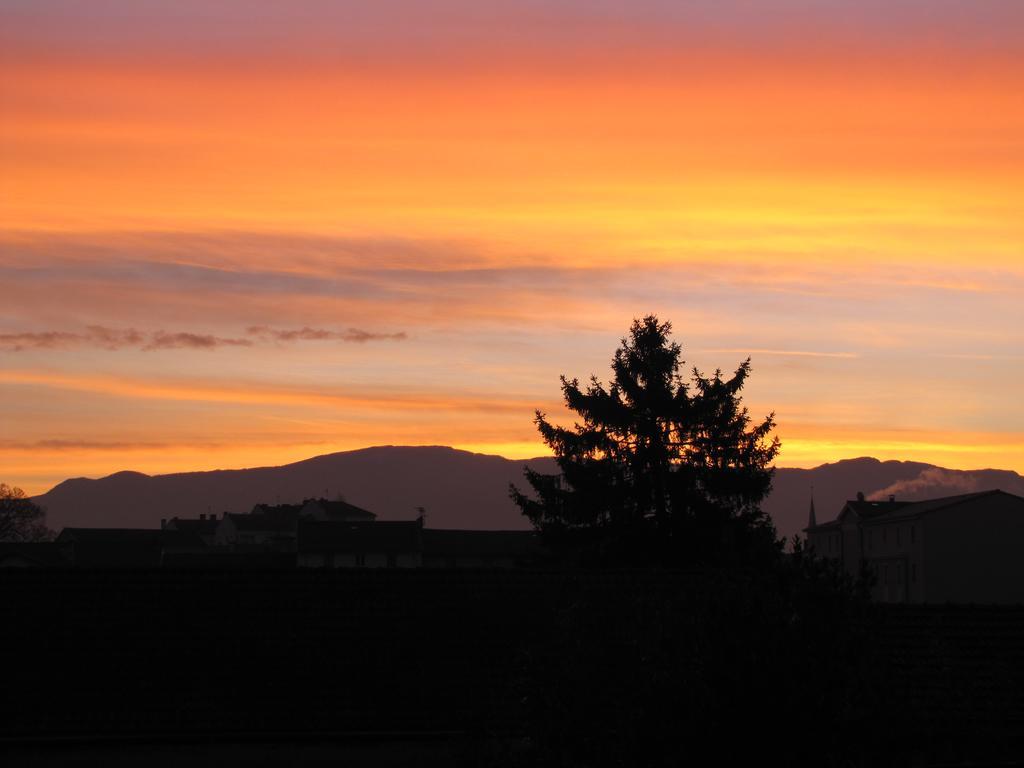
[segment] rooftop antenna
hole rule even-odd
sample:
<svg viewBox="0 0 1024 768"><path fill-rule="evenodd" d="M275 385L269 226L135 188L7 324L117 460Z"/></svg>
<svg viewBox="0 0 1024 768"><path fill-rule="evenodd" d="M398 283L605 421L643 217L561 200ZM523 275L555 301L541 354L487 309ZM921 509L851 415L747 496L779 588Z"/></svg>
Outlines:
<svg viewBox="0 0 1024 768"><path fill-rule="evenodd" d="M422 527L426 527L426 518L427 516L425 508L423 506L419 506L415 508L418 512L418 519L422 522Z"/></svg>

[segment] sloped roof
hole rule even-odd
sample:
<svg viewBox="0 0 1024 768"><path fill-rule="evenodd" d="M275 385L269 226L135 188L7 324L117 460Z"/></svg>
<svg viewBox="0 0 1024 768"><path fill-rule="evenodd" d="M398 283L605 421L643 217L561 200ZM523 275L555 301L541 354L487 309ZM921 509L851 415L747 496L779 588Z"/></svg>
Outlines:
<svg viewBox="0 0 1024 768"><path fill-rule="evenodd" d="M1010 497L1024 502L1024 498L997 489L992 490L919 501L882 501L850 500L846 502L838 518L804 530L810 532L819 532L840 527L841 521L848 512L855 513L863 523L881 523L893 520L915 518L934 511L985 498L1000 495Z"/></svg>
<svg viewBox="0 0 1024 768"><path fill-rule="evenodd" d="M314 504L324 511L325 515L329 518L341 520L347 519L354 520L376 520L376 514L367 510L341 500L335 500L331 501L323 498L306 500L305 505L309 505Z"/></svg>
<svg viewBox="0 0 1024 768"><path fill-rule="evenodd" d="M982 499L999 496L1004 496L1019 500L1024 504L1024 498L997 489L993 490L939 498L907 503L887 514L884 521L914 517L950 507Z"/></svg>
<svg viewBox="0 0 1024 768"><path fill-rule="evenodd" d="M163 530L175 530L200 535L210 535L214 533L218 524L218 520L213 517L206 519L182 518L174 517L167 521L167 526Z"/></svg>
<svg viewBox="0 0 1024 768"><path fill-rule="evenodd" d="M804 530L808 532L827 530L840 527L843 521L848 515L853 514L859 519L864 520L882 515L886 515L894 511L907 506L911 502L898 502L894 501L872 502L865 499L850 499L843 506L835 520L830 520L813 525L808 525Z"/></svg>
<svg viewBox="0 0 1024 768"><path fill-rule="evenodd" d="M386 521L382 522L344 521L314 521L305 519L300 522L297 548L299 552L327 552L360 554L371 553L388 553L392 554L418 552L422 550L421 527L420 521Z"/></svg>
<svg viewBox="0 0 1024 768"><path fill-rule="evenodd" d="M282 506L265 508L265 511L259 512L254 511L248 514L230 513L225 514L239 531L250 531L295 532L299 517L299 508Z"/></svg>
<svg viewBox="0 0 1024 768"><path fill-rule="evenodd" d="M297 515L302 509L303 504L278 504L274 505L264 504L256 504L251 511L252 514L262 514L266 513L277 514L283 514L288 515L293 514Z"/></svg>
<svg viewBox="0 0 1024 768"><path fill-rule="evenodd" d="M875 501L855 499L846 502L840 516L848 510L853 512L861 518L870 518L882 515L886 515L892 512L904 508L913 502L899 501Z"/></svg>
<svg viewBox="0 0 1024 768"><path fill-rule="evenodd" d="M827 522L818 524L812 527L807 527L803 529L806 532L820 532L835 529L841 529L841 524L839 520L833 520Z"/></svg>

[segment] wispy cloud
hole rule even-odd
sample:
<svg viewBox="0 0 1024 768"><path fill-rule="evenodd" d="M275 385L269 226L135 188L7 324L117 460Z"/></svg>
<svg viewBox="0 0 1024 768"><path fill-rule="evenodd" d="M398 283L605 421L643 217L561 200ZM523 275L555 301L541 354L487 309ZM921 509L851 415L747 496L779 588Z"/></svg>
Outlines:
<svg viewBox="0 0 1024 768"><path fill-rule="evenodd" d="M151 335L149 342L142 348L146 350L185 348L190 349L212 349L225 346L247 347L253 345L252 340L239 338L222 338L206 334L199 334L184 332L168 333L159 331Z"/></svg>
<svg viewBox="0 0 1024 768"><path fill-rule="evenodd" d="M277 329L265 326L254 326L247 329L245 337L223 337L205 333L156 331L144 332L133 329L113 329L100 326L88 326L83 332L49 331L11 333L0 334L0 351L19 352L30 350L57 350L75 348L98 348L113 351L128 348L146 351L176 349L211 350L223 347L250 347L260 344L275 343L279 344L306 341L332 341L359 343L382 340L403 340L408 337L404 332L378 333L356 328L334 330L305 327L298 329Z"/></svg>
<svg viewBox="0 0 1024 768"><path fill-rule="evenodd" d="M144 345L147 341L147 335L133 329L113 329L100 326L87 326L83 332L49 331L12 333L0 333L0 350L17 352L32 349L60 349L86 346L114 350L126 347Z"/></svg>
<svg viewBox="0 0 1024 768"><path fill-rule="evenodd" d="M790 349L740 348L706 348L698 351L713 353L729 353L789 357L803 357L849 359L854 359L860 356L856 353L839 351L825 351Z"/></svg>
<svg viewBox="0 0 1024 768"><path fill-rule="evenodd" d="M242 381L218 379L185 379L164 377L136 378L96 375L79 375L27 370L0 370L0 384L27 384L71 391L88 392L112 397L151 400L291 406L359 411L400 411L482 413L528 416L537 406L548 412L561 407L557 402L544 402L526 395L499 395L478 391L426 391L397 387L368 387L358 390L348 387L329 385L302 387L266 384L250 380Z"/></svg>
<svg viewBox="0 0 1024 768"><path fill-rule="evenodd" d="M408 337L405 332L389 333L376 333L356 328L349 328L342 331L335 331L307 327L289 330L275 329L264 326L253 326L247 329L248 334L265 341L285 342L304 341L326 341L330 340L354 343L364 343L369 341L386 340L404 340Z"/></svg>

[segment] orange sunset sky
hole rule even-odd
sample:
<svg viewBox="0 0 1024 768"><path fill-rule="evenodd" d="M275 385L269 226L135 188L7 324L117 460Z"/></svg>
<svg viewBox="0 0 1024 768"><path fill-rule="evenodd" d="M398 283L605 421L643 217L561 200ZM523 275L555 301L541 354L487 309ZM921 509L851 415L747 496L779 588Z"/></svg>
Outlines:
<svg viewBox="0 0 1024 768"><path fill-rule="evenodd" d="M0 479L36 494L65 478L133 469L150 473L286 463L320 453L383 444L442 444L518 458L545 453L532 422L534 408L561 415L558 375L608 378L611 355L632 319L652 312L671 321L689 367L732 369L749 354L754 370L745 398L754 416L776 411L782 466L807 466L857 455L920 460L958 468L1024 468L1024 4L1013 0L712 1L414 2L59 0L4 0L0 16Z"/></svg>

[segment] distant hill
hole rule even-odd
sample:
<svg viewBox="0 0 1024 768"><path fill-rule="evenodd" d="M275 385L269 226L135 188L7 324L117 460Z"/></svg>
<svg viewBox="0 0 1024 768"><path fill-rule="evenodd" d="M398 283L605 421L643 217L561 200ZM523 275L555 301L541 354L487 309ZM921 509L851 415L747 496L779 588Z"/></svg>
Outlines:
<svg viewBox="0 0 1024 768"><path fill-rule="evenodd" d="M134 472L121 472L99 479L70 479L34 499L47 509L47 525L57 530L66 526L159 527L160 519L176 516L195 517L202 513L247 512L257 503L290 503L313 497L335 497L340 493L346 501L377 513L380 519L413 519L419 506L426 508L428 526L442 528L509 529L529 527L508 497L509 482L524 484L523 467L528 464L542 471L556 471L553 458L512 461L499 456L477 454L445 447L408 447L386 446L329 454L278 467L182 473L150 476Z"/></svg>
<svg viewBox="0 0 1024 768"><path fill-rule="evenodd" d="M519 461L442 447L408 447L386 446L329 454L278 467L184 473L150 476L135 472L120 472L101 479L71 479L34 499L47 509L48 524L57 531L66 526L129 527L159 527L160 519L176 516L194 517L201 513L248 512L256 503L297 502L307 497L342 494L347 501L377 513L381 519L413 519L419 506L426 508L428 526L439 528L510 529L529 527L506 493L510 481L525 487L523 468L528 465L542 472L555 472L556 465L550 456ZM790 536L805 527L812 485L819 523L835 518L844 501L862 491L870 497L884 497L891 493L902 499L912 500L996 488L1024 496L1024 478L1014 472L998 470L956 471L927 464L859 458L806 469L778 468L773 491L763 507L772 516L781 535Z"/></svg>

